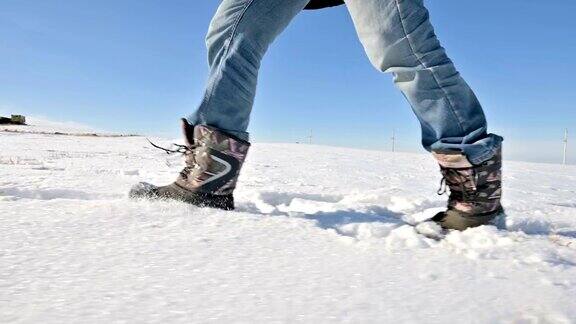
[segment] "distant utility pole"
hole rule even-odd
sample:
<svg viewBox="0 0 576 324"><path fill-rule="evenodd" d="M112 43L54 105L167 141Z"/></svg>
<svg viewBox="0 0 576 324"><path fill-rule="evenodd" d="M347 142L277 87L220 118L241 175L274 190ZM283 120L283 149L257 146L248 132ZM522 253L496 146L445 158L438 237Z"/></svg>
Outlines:
<svg viewBox="0 0 576 324"><path fill-rule="evenodd" d="M310 144L312 144L313 137L313 133L311 129L308 137L309 143Z"/></svg>
<svg viewBox="0 0 576 324"><path fill-rule="evenodd" d="M393 128L391 140L392 140L392 152L395 152L395 142L396 140L395 131Z"/></svg>
<svg viewBox="0 0 576 324"><path fill-rule="evenodd" d="M567 154L568 136L568 130L566 127L565 131L563 143L564 143L563 150L563 165L566 165L567 161Z"/></svg>

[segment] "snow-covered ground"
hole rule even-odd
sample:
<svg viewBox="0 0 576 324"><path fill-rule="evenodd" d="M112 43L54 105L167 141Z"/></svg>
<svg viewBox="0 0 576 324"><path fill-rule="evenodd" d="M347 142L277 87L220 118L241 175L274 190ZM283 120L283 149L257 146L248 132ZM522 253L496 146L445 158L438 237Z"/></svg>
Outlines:
<svg viewBox="0 0 576 324"><path fill-rule="evenodd" d="M151 147L143 137L107 138L0 133L0 323L172 323L176 322L267 323L575 323L576 319L576 230L576 167L514 162L505 162L505 204L509 217L509 233L486 227L451 233L440 242L425 238L405 223L426 219L444 205L446 197L435 195L441 177L433 160L426 155L379 152L296 144L254 144L236 192L237 211L229 212L198 208L175 202L130 201L126 196L131 185L142 180L161 184L173 181L182 163Z"/></svg>

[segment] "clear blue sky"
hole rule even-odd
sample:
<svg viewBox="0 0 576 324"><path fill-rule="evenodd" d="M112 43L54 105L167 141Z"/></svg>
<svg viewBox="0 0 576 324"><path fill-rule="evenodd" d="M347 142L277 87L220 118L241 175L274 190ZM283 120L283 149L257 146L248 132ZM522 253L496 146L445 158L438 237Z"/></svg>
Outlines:
<svg viewBox="0 0 576 324"><path fill-rule="evenodd" d="M44 116L56 120L72 120L103 129L178 136L178 118L193 111L200 100L207 71L204 37L209 22L219 2L215 0L77 0L0 0L0 113L17 112ZM576 139L576 1L489 0L483 1L431 0L426 2L439 38L463 75L476 91L485 108L492 131L505 135L508 158L523 160L558 162L561 158L563 128L569 128ZM272 47L263 63L258 93L250 128L254 141L300 141L313 129L315 143L388 150L392 129L396 129L399 150L419 152L419 126L408 105L392 83L391 76L377 72L369 64L358 41L345 6L334 9L301 13ZM571 162L576 163L576 145L571 144Z"/></svg>

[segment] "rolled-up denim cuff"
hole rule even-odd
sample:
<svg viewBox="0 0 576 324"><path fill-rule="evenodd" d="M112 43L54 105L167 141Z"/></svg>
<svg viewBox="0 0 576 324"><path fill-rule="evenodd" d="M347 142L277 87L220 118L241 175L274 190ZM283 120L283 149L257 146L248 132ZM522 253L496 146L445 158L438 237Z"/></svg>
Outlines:
<svg viewBox="0 0 576 324"><path fill-rule="evenodd" d="M503 138L495 134L487 134L486 136L474 142L466 144L457 144L451 141L445 141L441 140L431 145L430 150L434 152L458 151L464 154L473 165L478 165L492 158L502 144Z"/></svg>
<svg viewBox="0 0 576 324"><path fill-rule="evenodd" d="M212 124L201 121L193 115L186 118L191 125L203 125L212 127L216 128L221 131L231 135L240 139L244 141L249 142L249 133L244 131L231 130L222 128L217 125Z"/></svg>
<svg viewBox="0 0 576 324"><path fill-rule="evenodd" d="M249 142L249 133L245 132L228 130L224 129L220 129L224 132L234 136L244 141Z"/></svg>
<svg viewBox="0 0 576 324"><path fill-rule="evenodd" d="M467 157L470 162L475 165L478 165L492 158L500 148L502 145L503 137L493 134L488 134L487 137L477 142L463 147L463 151Z"/></svg>

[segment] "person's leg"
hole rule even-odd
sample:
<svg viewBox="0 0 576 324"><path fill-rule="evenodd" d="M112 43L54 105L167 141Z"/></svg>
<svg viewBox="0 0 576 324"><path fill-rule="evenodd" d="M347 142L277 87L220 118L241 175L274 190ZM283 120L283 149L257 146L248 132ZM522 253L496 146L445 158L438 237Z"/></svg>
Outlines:
<svg viewBox="0 0 576 324"><path fill-rule="evenodd" d="M236 136L244 140L248 140L247 128L256 90L258 72L262 58L269 46L274 40L286 27L289 23L307 4L309 0L224 0L219 7L211 23L206 39L210 72L203 100L196 112L187 118L192 125L206 125L214 127Z"/></svg>
<svg viewBox="0 0 576 324"><path fill-rule="evenodd" d="M409 101L422 126L422 143L427 150L432 151L441 167L443 180L450 189L447 211L437 214L432 220L444 228L462 230L471 227L490 224L504 228L504 216L501 204L501 137L487 133L487 123L481 106L473 92L457 71L437 39L422 0L346 0L347 4L360 38L371 61L379 71L394 73L394 81Z"/></svg>
<svg viewBox="0 0 576 324"><path fill-rule="evenodd" d="M422 0L345 0L361 41L371 62L380 71L393 73L395 82L410 103L422 126L422 144L429 151L439 152L456 151L462 152L474 164L479 164L492 158L501 145L502 137L487 133L487 123L481 106L473 92L457 71L437 39Z"/></svg>
<svg viewBox="0 0 576 324"><path fill-rule="evenodd" d="M201 105L195 113L187 119L182 119L182 127L185 143L173 152L183 152L186 158L186 166L172 184L161 186L143 182L132 187L128 196L134 198L157 199L170 199L177 200L201 207L210 207L228 210L234 209L233 193L242 166L248 153L250 145L246 131L255 94L258 71L262 57L273 40L306 5L309 0L223 0L210 26L207 38L209 65L211 70L205 95Z"/></svg>

